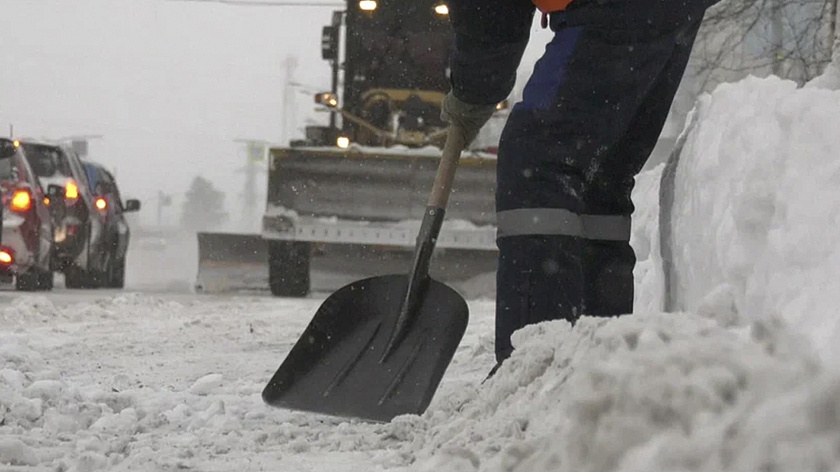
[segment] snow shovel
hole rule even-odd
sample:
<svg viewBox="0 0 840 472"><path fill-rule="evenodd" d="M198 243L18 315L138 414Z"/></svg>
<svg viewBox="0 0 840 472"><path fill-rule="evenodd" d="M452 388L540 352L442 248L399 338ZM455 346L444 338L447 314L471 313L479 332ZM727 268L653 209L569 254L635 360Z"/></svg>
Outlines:
<svg viewBox="0 0 840 472"><path fill-rule="evenodd" d="M325 300L306 329L262 392L263 401L272 406L359 419L386 422L401 414L422 414L428 406L462 338L468 322L468 307L464 299L453 289L429 277L429 264L441 226L461 152L466 145L461 131L451 126L416 243L413 266L407 275L387 275L360 280L340 289Z"/></svg>

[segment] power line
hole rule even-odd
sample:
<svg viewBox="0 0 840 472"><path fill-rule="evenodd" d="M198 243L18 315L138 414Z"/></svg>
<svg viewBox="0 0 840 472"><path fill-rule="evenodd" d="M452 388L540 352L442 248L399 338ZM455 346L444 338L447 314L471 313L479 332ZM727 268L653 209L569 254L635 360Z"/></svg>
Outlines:
<svg viewBox="0 0 840 472"><path fill-rule="evenodd" d="M257 0L167 0L170 1L189 1L201 3L217 3L236 6L254 6L271 7L278 6L301 7L342 7L346 4L337 2L303 2L291 1L265 2Z"/></svg>

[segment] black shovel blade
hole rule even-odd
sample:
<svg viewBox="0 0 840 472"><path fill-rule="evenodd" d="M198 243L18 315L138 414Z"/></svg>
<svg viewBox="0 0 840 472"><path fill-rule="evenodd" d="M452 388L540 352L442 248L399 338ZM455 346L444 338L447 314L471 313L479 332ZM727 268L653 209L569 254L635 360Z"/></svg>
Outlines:
<svg viewBox="0 0 840 472"><path fill-rule="evenodd" d="M389 275L361 280L344 287L328 297L261 394L265 402L272 406L338 416L386 422L400 414L422 414L428 406L464 334L468 321L468 308L464 299L454 290L439 282L430 280L415 317L397 348L383 361L383 356L406 293L408 276L402 275Z"/></svg>

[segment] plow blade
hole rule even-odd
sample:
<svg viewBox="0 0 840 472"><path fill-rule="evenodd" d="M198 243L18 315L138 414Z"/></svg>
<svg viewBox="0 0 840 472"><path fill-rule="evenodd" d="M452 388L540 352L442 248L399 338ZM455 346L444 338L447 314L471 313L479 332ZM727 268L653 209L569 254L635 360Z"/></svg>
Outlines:
<svg viewBox="0 0 840 472"><path fill-rule="evenodd" d="M268 290L268 257L267 242L258 234L206 233L198 233L198 270L195 288L196 292L215 293L224 293L255 290Z"/></svg>

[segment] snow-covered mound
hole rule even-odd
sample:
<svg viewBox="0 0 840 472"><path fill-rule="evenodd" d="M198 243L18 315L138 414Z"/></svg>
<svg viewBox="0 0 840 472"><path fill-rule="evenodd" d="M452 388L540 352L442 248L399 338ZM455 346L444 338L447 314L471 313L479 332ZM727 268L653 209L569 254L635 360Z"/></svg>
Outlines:
<svg viewBox="0 0 840 472"><path fill-rule="evenodd" d="M754 320L777 315L808 336L827 364L840 367L840 319L837 308L840 303L840 135L836 121L840 110L840 92L817 88L797 89L795 83L774 78L765 79L749 78L739 83L720 86L714 94L702 98L695 112L697 125L689 135L676 172L676 194L673 212L673 237L677 308L693 312L711 311L729 319Z"/></svg>
<svg viewBox="0 0 840 472"><path fill-rule="evenodd" d="M690 314L638 314L614 320L583 318L573 329L565 322L544 323L516 333L514 355L486 385L439 393L447 398L422 418L407 417L394 421L393 428L408 430L404 453L419 460L414 470L429 472L447 470L587 472L604 471L663 471L830 470L840 461L840 415L840 377L826 374L781 324L770 321L758 322L749 331L735 332L720 326L715 320Z"/></svg>
<svg viewBox="0 0 840 472"><path fill-rule="evenodd" d="M831 91L828 78L805 89L783 80L752 78L723 87L700 100L677 167L671 222L675 302L682 313L658 313L664 299L659 241L658 206L660 168L639 176L634 194L637 208L632 241L638 257L636 315L612 320L585 318L574 327L560 321L526 328L515 335L516 352L495 377L482 386L441 392L446 397L422 418L403 418L411 426L404 454L416 459L415 471L646 471L839 470L840 450L840 319L837 315L840 287L840 138L835 120L840 113L840 92Z"/></svg>

